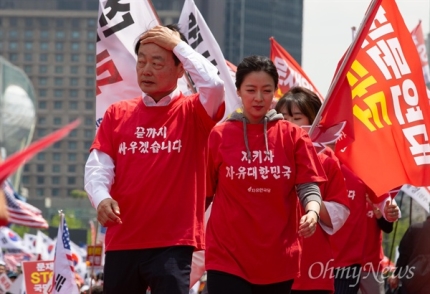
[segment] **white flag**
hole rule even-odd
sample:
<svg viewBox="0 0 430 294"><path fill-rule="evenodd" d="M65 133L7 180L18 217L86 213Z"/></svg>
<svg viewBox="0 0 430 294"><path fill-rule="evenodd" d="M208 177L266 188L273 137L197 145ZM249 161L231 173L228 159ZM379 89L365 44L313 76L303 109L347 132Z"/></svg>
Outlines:
<svg viewBox="0 0 430 294"><path fill-rule="evenodd" d="M20 250L26 253L29 253L23 245L23 243L21 237L13 231L7 227L1 227L0 230L0 248L7 249Z"/></svg>
<svg viewBox="0 0 430 294"><path fill-rule="evenodd" d="M399 189L412 198L429 213L430 198L430 194L428 189L424 187L417 187L407 184L405 184Z"/></svg>
<svg viewBox="0 0 430 294"><path fill-rule="evenodd" d="M5 272L1 274L0 275L0 287L1 291L0 293L5 293L10 289L12 285L12 281L9 278Z"/></svg>
<svg viewBox="0 0 430 294"><path fill-rule="evenodd" d="M225 91L225 104L226 108L224 116L222 120L226 119L234 111L241 106L241 102L236 92L236 88L229 69L225 60L222 52L215 38L206 23L200 12L196 6L193 0L185 0L178 24L182 33L184 34L192 48L204 56L217 67L220 77L224 81Z"/></svg>
<svg viewBox="0 0 430 294"><path fill-rule="evenodd" d="M24 246L28 251L29 252L33 254L36 254L36 246L37 236L33 234L25 233L24 232L23 243Z"/></svg>
<svg viewBox="0 0 430 294"><path fill-rule="evenodd" d="M87 251L84 249L80 247L72 241L70 241L71 250L72 254L72 258L74 265L75 272L84 280L87 273L87 266L86 261Z"/></svg>
<svg viewBox="0 0 430 294"><path fill-rule="evenodd" d="M60 221L55 249L54 266L53 275L50 281L50 285L51 285L49 293L60 294L79 294L79 290L75 280L74 264L72 258L72 254L70 242L70 237L69 232L64 215L63 213L60 213Z"/></svg>
<svg viewBox="0 0 430 294"><path fill-rule="evenodd" d="M97 53L97 67L96 71L97 79L96 94L97 98L96 103L96 125L99 125L107 108L113 103L122 100L135 98L141 95L141 90L138 85L136 72L135 68L136 64L136 56L134 52L134 48L139 36L145 31L159 24L157 16L150 3L146 0L130 1L123 3L115 1L100 0L99 5L96 51Z"/></svg>
<svg viewBox="0 0 430 294"><path fill-rule="evenodd" d="M26 293L25 288L25 284L24 275L22 274L20 274L15 280L12 284L8 291L9 293L18 294L24 294Z"/></svg>
<svg viewBox="0 0 430 294"><path fill-rule="evenodd" d="M35 248L35 253L39 255L41 260L52 260L53 258L54 253L55 243L52 239L42 232L38 230L37 233L36 243Z"/></svg>

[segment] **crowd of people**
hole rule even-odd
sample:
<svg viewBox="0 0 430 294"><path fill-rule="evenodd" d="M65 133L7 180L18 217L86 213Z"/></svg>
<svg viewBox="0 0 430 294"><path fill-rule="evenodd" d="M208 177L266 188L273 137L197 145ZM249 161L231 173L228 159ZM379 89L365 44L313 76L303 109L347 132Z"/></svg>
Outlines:
<svg viewBox="0 0 430 294"><path fill-rule="evenodd" d="M75 282L80 294L103 294L103 272L98 272L100 273L90 275L86 274L87 278L85 279L81 278L76 272L75 276ZM23 274L22 267L20 264L13 269L6 264L4 260L0 260L0 276L5 273L9 279L11 283L14 283L19 276ZM17 293L5 292L5 294L15 294ZM0 292L2 291L0 286ZM23 285L25 283L22 281Z"/></svg>
<svg viewBox="0 0 430 294"><path fill-rule="evenodd" d="M99 294L103 293L103 291L104 277L103 272L99 272L96 274L86 274L86 278L85 279L81 279L77 274L76 279L76 283L80 292L80 294Z"/></svg>
<svg viewBox="0 0 430 294"><path fill-rule="evenodd" d="M265 56L247 56L238 64L235 85L243 106L222 122L225 106L224 82L219 78L216 67L187 44L175 26L157 26L142 34L135 47L137 83L142 92L141 96L112 104L107 110L96 134L85 169L85 188L103 226L107 227L103 293L144 293L148 289L153 293L189 293L193 251L205 250L206 283L203 293L358 293L384 293L381 264L382 258L382 231L389 232L401 214L391 195L377 195L334 154L334 145L317 151L303 126L312 124L321 106L321 100L313 91L296 86L282 96L273 110L273 99L278 86L278 72L272 61ZM187 72L198 91L186 97L177 87L177 82ZM204 211L211 204L213 208L205 231Z"/></svg>
<svg viewBox="0 0 430 294"><path fill-rule="evenodd" d="M7 275L11 282L14 282L18 276L22 274L21 266L20 268L19 266L16 270L8 269L5 262L2 260L0 260L0 275L5 274Z"/></svg>

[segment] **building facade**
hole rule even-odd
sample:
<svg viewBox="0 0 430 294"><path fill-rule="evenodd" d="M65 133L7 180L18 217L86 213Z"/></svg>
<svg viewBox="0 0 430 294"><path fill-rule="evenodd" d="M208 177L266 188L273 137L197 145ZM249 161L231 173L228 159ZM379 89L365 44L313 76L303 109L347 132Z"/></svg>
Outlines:
<svg viewBox="0 0 430 294"><path fill-rule="evenodd" d="M236 64L245 57L253 54L270 56L270 43L269 38L273 36L294 58L299 64L301 63L302 41L303 7L303 0L292 0L288 1L280 0L263 0L259 1L245 0L225 0L224 7L225 22L224 22L223 51L226 59ZM216 22L216 18L208 16L209 22L209 26ZM207 11L212 13L212 7Z"/></svg>
<svg viewBox="0 0 430 294"><path fill-rule="evenodd" d="M226 59L235 64L239 63L245 57L253 54L269 56L270 52L270 43L269 38L273 36L293 57L301 65L302 53L303 9L303 0L218 0L214 1L200 0L194 0L218 43ZM178 21L184 0L158 0L153 2L158 13L163 10L178 11L178 18L173 17L167 22L162 22L166 24Z"/></svg>
<svg viewBox="0 0 430 294"><path fill-rule="evenodd" d="M22 4L22 8L16 7L0 10L0 55L24 70L34 85L36 98L36 124L33 139L34 141L78 118L82 119L79 127L71 132L69 136L51 147L37 154L24 168L20 186L26 188L29 197L65 197L71 194L72 190L83 189L83 167L86 160L88 151L94 136L95 82L95 47L97 10L86 11L49 9L45 6L38 7L30 4L25 8L24 1L14 1L16 5ZM27 1L36 4L44 1Z"/></svg>
<svg viewBox="0 0 430 294"><path fill-rule="evenodd" d="M33 140L37 140L78 118L82 123L65 138L37 155L24 166L21 179L20 192L30 198L58 197L63 198L70 196L73 190L84 190L84 167L95 132L95 95L96 35L99 0L0 0L0 56L23 70L28 76L34 86L36 117ZM164 23L178 22L181 7L169 5L157 8L160 19Z"/></svg>

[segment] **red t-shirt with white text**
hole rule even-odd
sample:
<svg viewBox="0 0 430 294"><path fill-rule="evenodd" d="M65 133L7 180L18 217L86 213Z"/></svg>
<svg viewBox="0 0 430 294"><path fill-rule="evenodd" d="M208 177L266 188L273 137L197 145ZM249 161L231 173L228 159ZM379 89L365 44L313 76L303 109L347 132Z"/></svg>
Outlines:
<svg viewBox="0 0 430 294"><path fill-rule="evenodd" d="M344 176L348 193L348 197L350 201L350 213L344 225L334 235L330 236L330 241L335 260L334 261L334 267L346 267L355 264L363 265L363 249L365 245L366 237L367 220L365 212L366 208L366 194L367 188L363 181L359 178L349 169L345 165L341 164L341 169Z"/></svg>
<svg viewBox="0 0 430 294"><path fill-rule="evenodd" d="M203 224L206 189L205 181L207 140L209 133L215 122L209 117L199 99L197 94L187 97L182 95L168 105L159 107L146 107L141 97L115 103L108 108L96 136L91 149L97 149L107 154L113 159L115 166L115 177L110 194L119 204L123 224L109 227L106 234L106 251L153 248L180 245L194 246L198 249L204 249L204 237Z"/></svg>
<svg viewBox="0 0 430 294"><path fill-rule="evenodd" d="M326 181L325 175L308 135L302 129L285 121L268 122L267 131L269 153L266 152L263 124L247 124L246 134L252 159L247 160L243 123L238 121L229 121L214 127L209 137L208 168L208 195L215 195L211 215L208 222L206 237L206 270L217 270L238 276L253 284L264 284L275 283L292 279L298 275L300 250L298 234L297 196L295 190L295 184Z"/></svg>

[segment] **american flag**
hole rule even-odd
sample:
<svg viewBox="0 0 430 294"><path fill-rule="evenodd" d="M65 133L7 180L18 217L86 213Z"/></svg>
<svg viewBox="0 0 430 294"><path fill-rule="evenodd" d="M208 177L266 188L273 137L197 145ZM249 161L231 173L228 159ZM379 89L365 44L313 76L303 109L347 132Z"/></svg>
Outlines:
<svg viewBox="0 0 430 294"><path fill-rule="evenodd" d="M27 261L33 260L33 256L27 253L23 252L17 252L15 253L11 252L7 252L2 256L4 256L4 260L6 264L7 269L11 271L15 271L16 273L18 266L22 266L22 262Z"/></svg>
<svg viewBox="0 0 430 294"><path fill-rule="evenodd" d="M48 292L54 294L79 294L79 290L75 281L74 264L73 264L71 248L70 243L70 237L69 232L65 218L64 214L61 211L60 216L60 224L58 230L54 262L54 268L53 275L49 282L50 286Z"/></svg>
<svg viewBox="0 0 430 294"><path fill-rule="evenodd" d="M41 228L45 229L48 228L48 223L43 217L40 210L33 206L16 198L15 196L15 192L12 186L9 181L4 181L2 185L6 200L9 214L9 222L15 224L30 227L37 228Z"/></svg>

